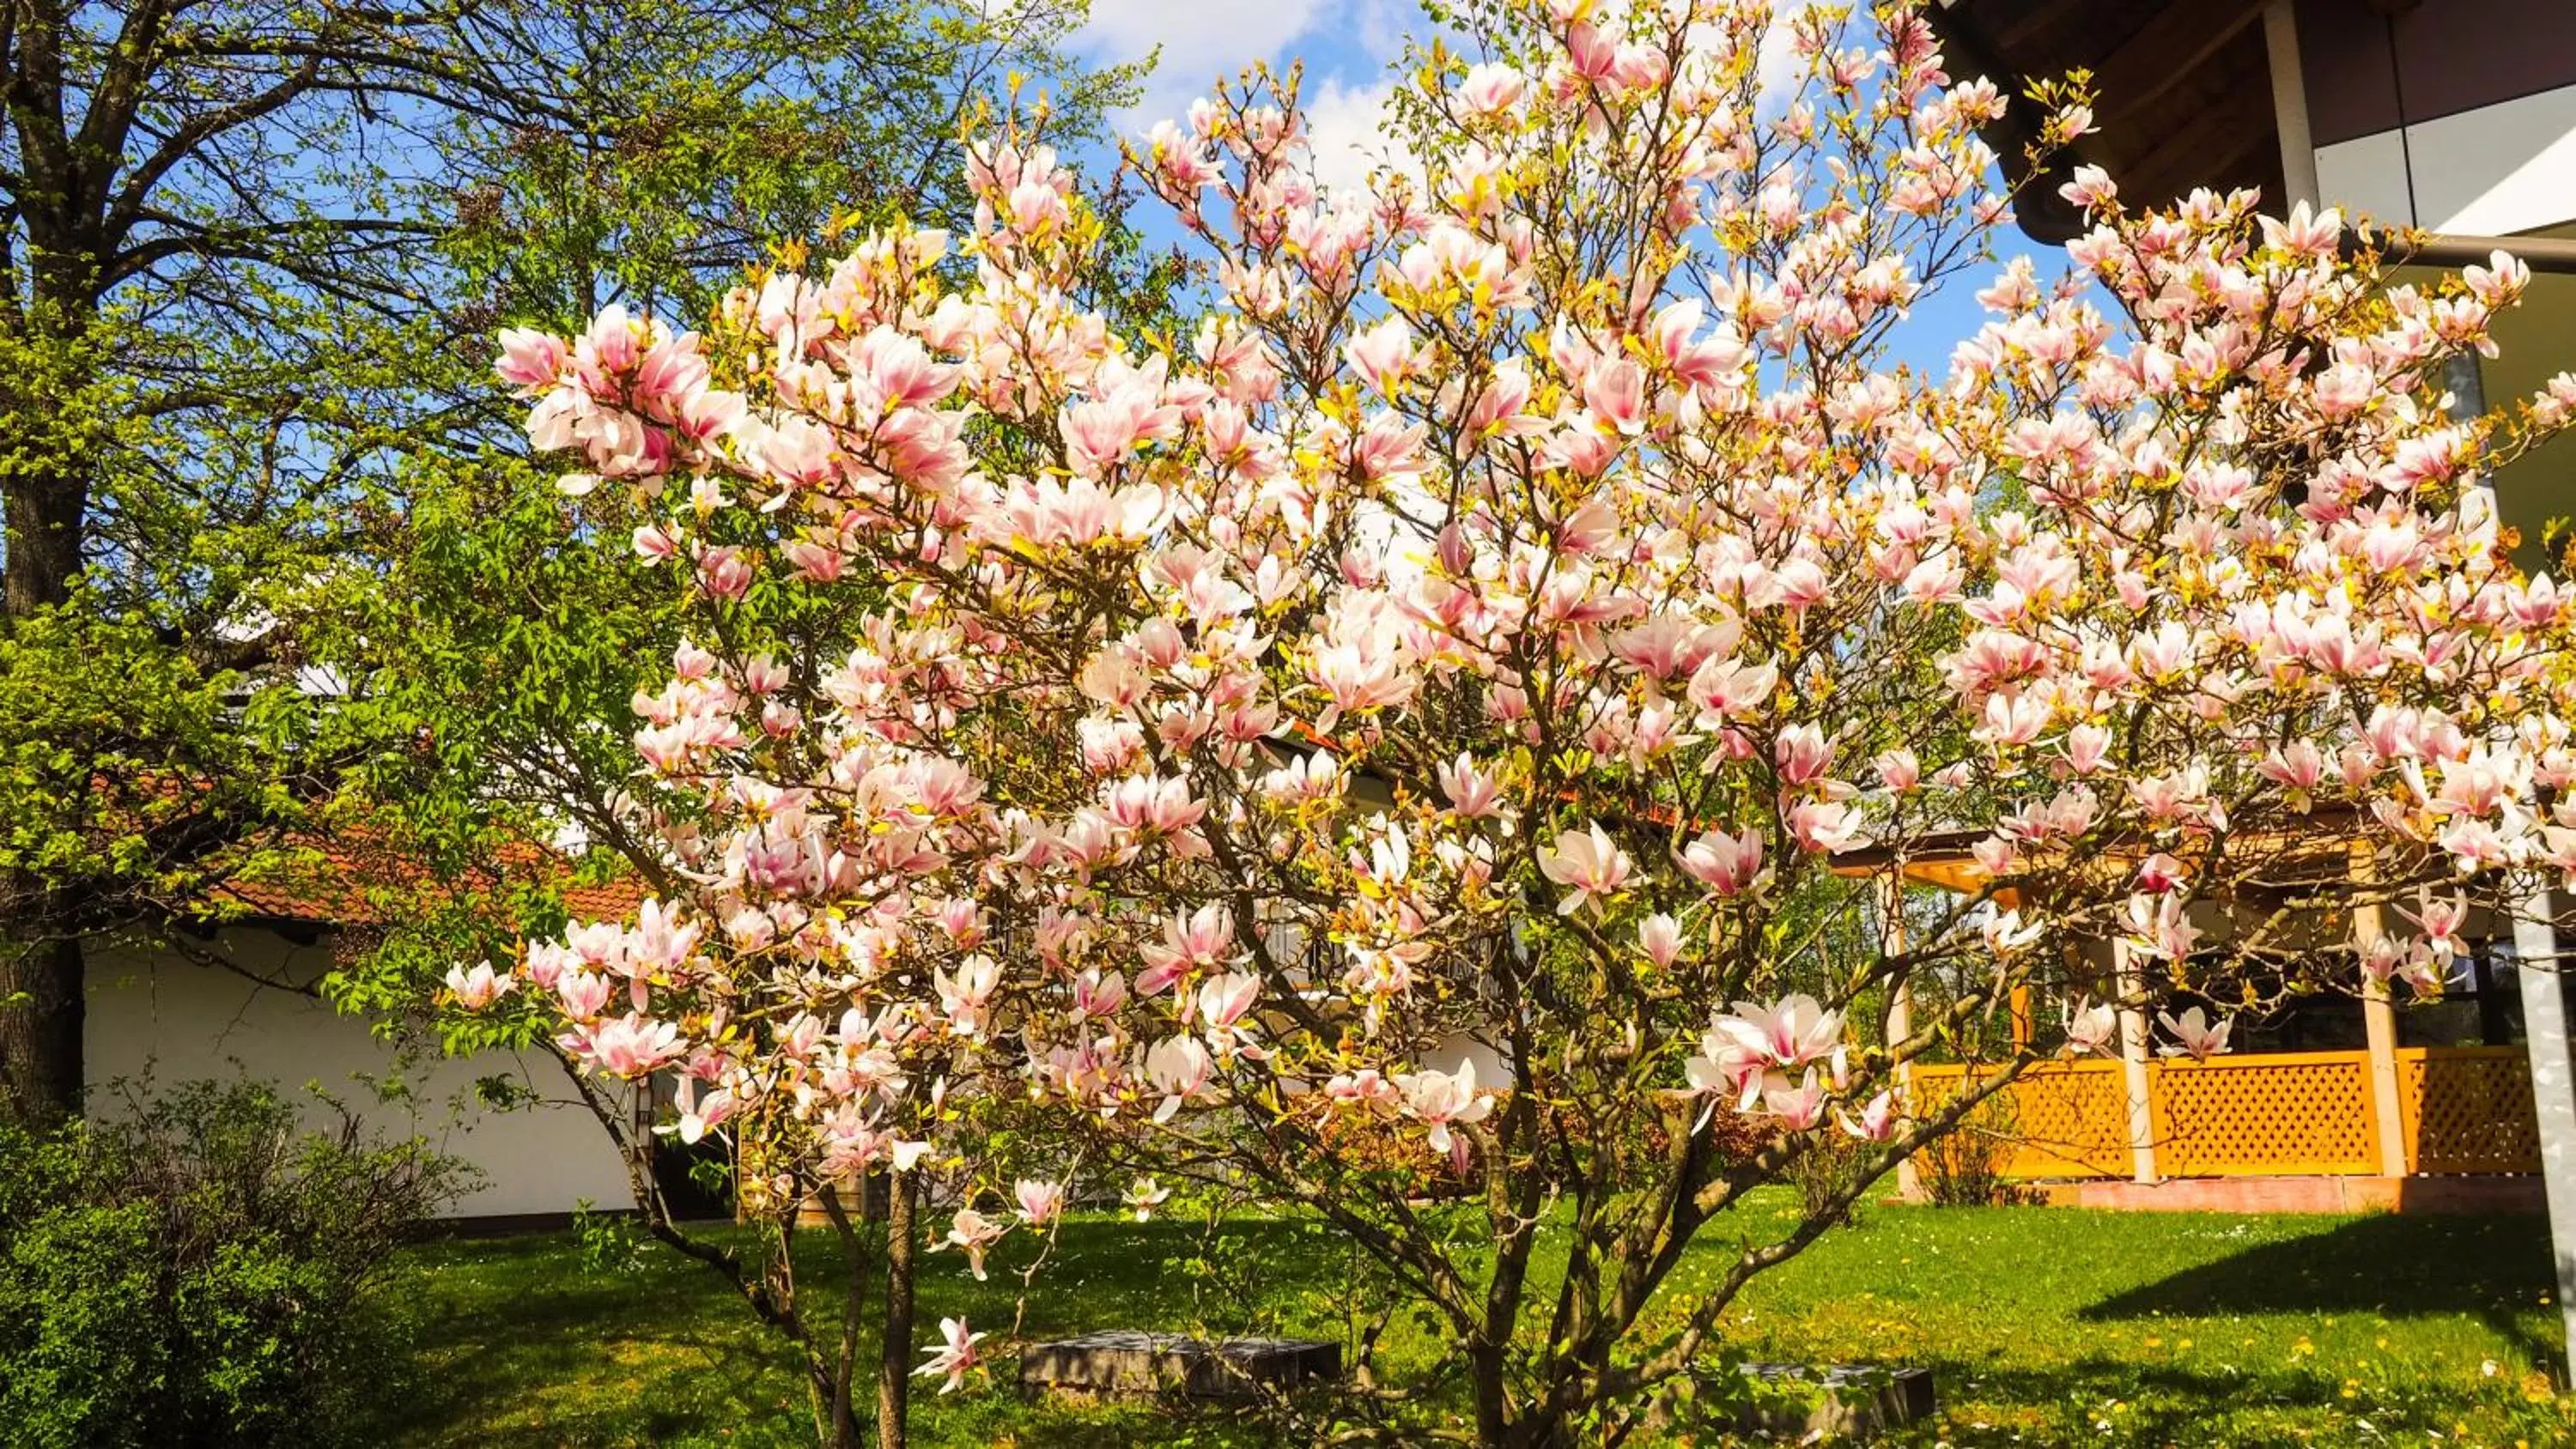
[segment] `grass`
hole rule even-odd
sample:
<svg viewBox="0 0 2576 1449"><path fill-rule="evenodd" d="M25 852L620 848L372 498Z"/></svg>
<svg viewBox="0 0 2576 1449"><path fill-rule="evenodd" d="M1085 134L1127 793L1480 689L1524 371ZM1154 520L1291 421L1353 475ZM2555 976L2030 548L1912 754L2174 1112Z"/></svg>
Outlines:
<svg viewBox="0 0 2576 1449"><path fill-rule="evenodd" d="M2560 1354L2545 1227L2538 1217L2243 1216L1881 1207L1757 1283L1728 1318L1729 1341L1766 1360L1924 1364L1935 1371L1943 1415L1903 1441L1913 1445L2541 1445L2576 1442L2576 1401L2550 1393L2546 1369ZM790 1446L807 1443L801 1387L790 1363L706 1271L650 1246L594 1264L571 1234L425 1245L408 1267L427 1388L403 1409L402 1446L452 1446ZM1312 1223L1235 1224L1213 1243L1198 1225L1074 1222L1027 1302L1024 1332L1040 1337L1104 1327L1284 1331L1341 1338L1358 1310L1345 1250ZM1007 1391L1007 1361L992 1386L922 1404L915 1441L926 1446L1268 1443L1218 1417L1024 1406ZM1008 1328L1020 1282L1003 1254L984 1285L939 1254L924 1285L924 1323L965 1309L979 1327ZM1380 1372L1393 1382L1428 1371L1441 1340L1427 1325L1403 1319L1380 1346ZM1731 1256L1724 1235L1710 1234L1658 1309L1672 1313ZM1756 1202L1732 1232L1777 1231L1795 1210L1787 1197Z"/></svg>

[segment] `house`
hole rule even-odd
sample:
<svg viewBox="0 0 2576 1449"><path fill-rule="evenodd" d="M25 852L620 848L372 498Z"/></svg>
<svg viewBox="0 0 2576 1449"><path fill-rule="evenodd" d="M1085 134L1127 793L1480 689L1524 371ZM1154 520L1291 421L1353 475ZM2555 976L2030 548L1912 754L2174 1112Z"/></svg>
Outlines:
<svg viewBox="0 0 2576 1449"><path fill-rule="evenodd" d="M367 1017L340 1013L313 991L341 953L387 920L385 881L419 874L359 841L303 850L294 869L222 886L226 909L218 920L168 946L143 946L112 937L89 942L84 1052L90 1101L112 1113L121 1089L202 1079L268 1080L291 1093L311 1082L353 1110L374 1130L397 1137L417 1134L480 1171L478 1188L448 1207L449 1215L493 1227L559 1221L581 1208L630 1209L635 1201L622 1151L574 1092L554 1059L541 1051L446 1059L433 1040L387 1041ZM568 891L579 913L616 916L633 910L633 893L612 887ZM504 1109L486 1105L486 1079L505 1081L532 1100ZM312 1100L306 1116L318 1126L330 1119L330 1108ZM399 1092L379 1099L372 1082L398 1083Z"/></svg>
<svg viewBox="0 0 2576 1449"><path fill-rule="evenodd" d="M2099 131L2031 176L2026 117L2007 117L1987 134L2020 191L2016 219L2035 241L2064 242L2084 225L2056 188L2077 164L2101 165L2132 204L2162 205L2199 187L2260 189L2267 210L2334 205L2386 228L2411 229L2414 262L2456 268L2510 249L2536 273L2525 304L2495 329L2502 357L2450 379L2464 402L2528 395L2576 361L2576 5L2550 0L1938 0L1929 13L1957 75L1984 75L2012 95L2032 81L2088 72ZM2469 922L2471 948L2436 1003L2401 1006L2376 989L2320 994L2238 1022L2234 1052L2203 1062L2157 1056L2149 1012L2123 1013L2119 1056L2043 1066L2009 1091L2016 1139L2006 1172L2060 1183L2052 1198L2107 1206L2296 1209L2542 1206L2543 1147L2533 1061L2548 1092L2564 1092L2568 974L2518 971L2513 942L2494 923ZM2560 565L2543 542L2548 519L2576 514L2576 441L2560 437L2493 479L2501 518L2518 531L2525 566ZM2351 962L2350 943L2407 925L2375 907L2326 913L2305 943L2320 958ZM2197 1003L2141 974L2108 941L2086 954L2103 988L2141 987L2177 1008ZM1903 862L1912 886L1974 890L1976 869L1964 851ZM2016 1034L2045 1032L2063 1003L2016 1002ZM1925 1065L1912 1070L1917 1093L1936 1097L1968 1069Z"/></svg>
<svg viewBox="0 0 2576 1449"><path fill-rule="evenodd" d="M2097 128L2039 177L2024 177L2029 117L2012 115L1986 135L2017 183L2016 220L2034 240L2059 244L2083 229L2080 214L2056 189L2077 164L2102 165L2131 204L2163 205L2197 188L2257 187L2273 212L2302 202L2429 234L2413 256L2432 267L2483 264L2495 249L2508 248L2536 273L2524 303L2495 328L2501 356L2457 384L2497 399L2529 395L2576 362L2576 5L2556 0L1933 0L1927 10L1956 76L1984 75L2010 96L2032 81L2089 72ZM2521 532L2524 563L2537 565L2546 521L2576 514L2576 439L2560 436L2496 477L2501 518Z"/></svg>
<svg viewBox="0 0 2576 1449"><path fill-rule="evenodd" d="M2433 234L2415 254L2427 264L2478 262L2507 244L2539 272L2526 305L2498 328L2503 358L2458 380L2462 392L2520 395L2576 359L2576 4L2539 0L1934 0L1931 13L1957 75L1986 75L2013 93L2027 80L2088 71L2100 130L2056 165L2102 164L2132 200L2153 205L2201 186L2260 188L2271 205L2333 202ZM2521 993L2504 941L2488 941L2436 1005L2405 1008L2357 994L2323 997L2238 1025L2238 1051L2204 1064L2156 1059L2148 1013L2131 1013L2120 1058L2047 1067L2013 1092L2022 1140L2010 1168L2022 1176L2065 1180L2078 1200L2257 1206L2494 1201L2535 1197L2540 1144ZM258 1075L339 1085L394 1062L366 1027L306 997L256 987L236 970L307 985L327 969L336 936L372 924L362 893L327 883L252 900L194 956L95 956L88 1033L94 1086L153 1065L164 1080L219 1073L234 1059ZM573 1105L446 1118L447 1104L485 1075L513 1074L556 1100L567 1095L548 1060L426 1064L410 1117L491 1173L465 1213L546 1213L628 1201L623 1161L596 1124ZM2503 514L2538 563L2546 519L2576 513L2576 440L2561 438L2494 480ZM2024 178L2019 224L2039 241L2061 242L2081 225L2049 175ZM1965 856L1908 860L1904 871L1919 888L1961 888ZM2017 167L2028 139L2017 111L1989 139ZM2319 921L2314 947L2329 954L2372 923ZM2023 1001L2019 1029L2040 1033L2064 1003ZM1509 1080L1490 1050L1461 1038L1485 1083ZM2106 941L2090 965L2114 984L2125 966ZM1918 1092L1937 1092L1949 1067L1914 1068Z"/></svg>
<svg viewBox="0 0 2576 1449"><path fill-rule="evenodd" d="M2000 1116L1982 1127L2000 1139L2002 1175L2041 1184L2048 1200L2087 1207L2240 1211L2529 1210L2542 1206L2540 1138L2509 942L2494 923L2474 914L2461 933L2472 949L2455 963L2440 998L2409 1003L2361 981L2353 945L2412 931L2411 922L2377 904L2295 911L2286 925L2270 918L2284 900L2259 902L2284 979L2337 979L2341 989L2279 993L2256 1008L2199 997L2163 967L2110 940L2088 941L2070 962L2060 1000L2039 1000L2026 988L2009 1005L2014 1044L2046 1053L2064 1041L2066 1015L2077 1001L2147 998L2156 1006L2120 1013L2116 1054L2063 1049L2007 1088ZM1989 884L1965 840L1915 849L1899 862L1868 848L1837 858L1837 871L1904 883L1892 907L1920 890L1977 893ZM2196 1009L2230 1025L2230 1050L2202 1061L2174 1051L2157 1017ZM1981 1067L1933 1062L1899 1069L1917 1103L1938 1102ZM2211 941L2226 941L2237 927L2218 906L2199 905L2192 922ZM2319 822L2317 858L2338 870L2349 858L2331 821ZM1920 1192L1919 1169L1907 1172L1907 1189Z"/></svg>

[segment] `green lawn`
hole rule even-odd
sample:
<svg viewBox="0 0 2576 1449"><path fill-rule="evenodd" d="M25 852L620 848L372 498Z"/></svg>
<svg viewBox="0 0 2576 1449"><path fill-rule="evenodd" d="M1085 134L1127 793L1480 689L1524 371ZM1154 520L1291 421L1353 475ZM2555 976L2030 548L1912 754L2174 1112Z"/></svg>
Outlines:
<svg viewBox="0 0 2576 1449"><path fill-rule="evenodd" d="M1912 1445L2541 1445L2576 1442L2576 1401L2552 1396L2538 1371L2559 1351L2540 1218L2254 1217L1881 1207L1759 1283L1730 1319L1735 1340L1766 1359L1919 1363L1934 1369L1944 1415ZM406 1446L795 1445L806 1441L800 1388L786 1361L705 1271L649 1246L619 1266L589 1267L569 1234L424 1246L413 1260L424 1384L400 1415ZM1312 1224L1239 1224L1213 1245L1195 1224L1074 1223L1027 1305L1026 1332L1037 1337L1103 1327L1283 1330L1339 1338L1351 1312L1341 1249ZM993 1385L924 1405L916 1441L930 1446L1259 1443L1221 1419L1023 1407L1007 1390L1007 1362ZM931 1256L925 1319L968 1309L979 1327L1008 1328L1021 1259L997 1254L992 1281L976 1285L953 1256ZM1409 1322L1389 1333L1381 1371L1398 1377L1430 1360L1433 1340ZM1713 1237L1678 1289L1728 1251ZM1792 1204L1776 1200L1747 1210L1787 1219Z"/></svg>

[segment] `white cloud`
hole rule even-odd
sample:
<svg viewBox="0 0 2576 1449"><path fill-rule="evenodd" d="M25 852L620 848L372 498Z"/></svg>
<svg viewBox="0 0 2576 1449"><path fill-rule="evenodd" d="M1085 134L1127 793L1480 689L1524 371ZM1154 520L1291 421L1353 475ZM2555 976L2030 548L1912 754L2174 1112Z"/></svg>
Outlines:
<svg viewBox="0 0 2576 1449"><path fill-rule="evenodd" d="M1420 170L1386 126L1386 104L1393 90L1390 82L1349 85L1337 76L1307 89L1305 100L1312 156L1310 169L1317 183L1334 188L1363 186L1372 170L1379 164L1392 164L1413 173Z"/></svg>
<svg viewBox="0 0 2576 1449"><path fill-rule="evenodd" d="M1159 62L1146 81L1140 104L1119 119L1123 128L1142 131L1161 119L1178 119L1192 100L1209 93L1219 76L1230 77L1250 63L1275 57L1293 41L1308 34L1328 12L1338 9L1330 0L1093 0L1089 19L1074 41L1077 48L1114 62L1140 59L1160 48Z"/></svg>
<svg viewBox="0 0 2576 1449"><path fill-rule="evenodd" d="M1806 63L1795 50L1795 37L1789 20L1791 15L1814 8L1814 0L1799 0L1778 6L1757 43L1754 65L1757 114L1766 119L1784 112L1803 80ZM1717 24L1705 22L1693 26L1686 41L1693 50L1714 49L1723 32Z"/></svg>
<svg viewBox="0 0 2576 1449"><path fill-rule="evenodd" d="M1765 30L1757 47L1755 69L1759 112L1768 115L1785 111L1804 77L1806 62L1795 50L1795 35L1785 18L1776 16Z"/></svg>

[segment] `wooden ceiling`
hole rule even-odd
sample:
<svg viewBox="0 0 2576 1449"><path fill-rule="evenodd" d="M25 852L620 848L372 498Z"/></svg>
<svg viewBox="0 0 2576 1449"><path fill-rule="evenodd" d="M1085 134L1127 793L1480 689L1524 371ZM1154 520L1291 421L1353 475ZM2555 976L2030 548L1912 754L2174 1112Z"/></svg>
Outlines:
<svg viewBox="0 0 2576 1449"><path fill-rule="evenodd" d="M2256 187L2276 207L2283 190L2260 0L1938 0L1926 12L1943 40L1950 74L1963 79L1983 75L2014 101L2005 118L1986 132L2018 192L2014 207L2023 230L2041 242L2060 243L2083 229L2077 212L2056 193L2076 164L2102 165L2131 204L2163 205L2198 187ZM2020 95L2031 81L2063 77L2077 70L2090 72L2097 129L2033 178L2026 159L2037 109Z"/></svg>

